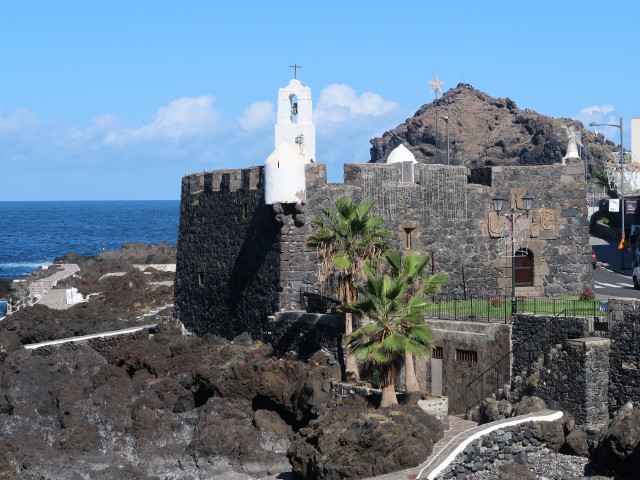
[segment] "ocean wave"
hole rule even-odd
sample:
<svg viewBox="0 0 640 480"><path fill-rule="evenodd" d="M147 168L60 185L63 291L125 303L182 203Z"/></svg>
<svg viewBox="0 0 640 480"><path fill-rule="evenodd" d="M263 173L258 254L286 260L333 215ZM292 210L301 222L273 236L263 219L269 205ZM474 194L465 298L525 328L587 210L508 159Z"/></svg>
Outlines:
<svg viewBox="0 0 640 480"><path fill-rule="evenodd" d="M49 265L52 263L49 261L42 261L40 262L18 262L0 263L0 269L5 268L7 269L12 268L31 268L36 269L43 265Z"/></svg>

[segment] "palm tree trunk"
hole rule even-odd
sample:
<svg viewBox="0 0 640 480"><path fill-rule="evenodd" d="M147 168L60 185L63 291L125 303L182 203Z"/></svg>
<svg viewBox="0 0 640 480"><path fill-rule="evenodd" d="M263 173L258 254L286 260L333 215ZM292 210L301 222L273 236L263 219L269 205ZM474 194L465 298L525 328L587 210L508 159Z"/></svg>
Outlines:
<svg viewBox="0 0 640 480"><path fill-rule="evenodd" d="M346 345L344 346L345 370L345 381L354 383L359 381L359 375L357 361L356 357L350 353L350 348ZM353 321L351 313L345 313L345 336L351 334L353 331Z"/></svg>
<svg viewBox="0 0 640 480"><path fill-rule="evenodd" d="M398 403L395 390L395 386L396 385L393 384L382 387L382 397L380 405L381 408L396 404Z"/></svg>
<svg viewBox="0 0 640 480"><path fill-rule="evenodd" d="M407 392L415 392L420 391L415 372L413 357L409 352L405 352L405 383Z"/></svg>

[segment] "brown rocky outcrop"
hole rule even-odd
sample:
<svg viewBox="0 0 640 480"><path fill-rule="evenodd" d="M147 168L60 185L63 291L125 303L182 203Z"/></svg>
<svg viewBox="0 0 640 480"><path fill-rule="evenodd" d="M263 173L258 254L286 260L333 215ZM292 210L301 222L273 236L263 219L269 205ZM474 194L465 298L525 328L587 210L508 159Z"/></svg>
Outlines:
<svg viewBox="0 0 640 480"><path fill-rule="evenodd" d="M615 478L627 479L638 478L638 472L640 468L640 409L633 409L623 414L615 416L601 429L593 456L593 458L604 472L619 474Z"/></svg>
<svg viewBox="0 0 640 480"><path fill-rule="evenodd" d="M298 478L337 480L346 478L355 479L380 475L415 466L429 456L434 444L444 435L444 426L433 417L423 412L419 407L411 405L400 405L374 410L367 406L366 402L363 398L352 395L333 408L329 409L317 419L310 422L308 427L299 430L287 454L292 466L293 473Z"/></svg>
<svg viewBox="0 0 640 480"><path fill-rule="evenodd" d="M272 357L272 348L244 336L228 341L212 336L183 338L178 330L161 324L154 336L140 333L126 339L113 338L32 351L12 347L0 365L0 423L3 433L0 449L0 470L17 471L24 478L54 478L62 480L82 477L118 479L191 478L223 478L249 480L290 469L285 453L295 430L305 425L330 403L330 380L340 377L339 365L320 351L306 363Z"/></svg>
<svg viewBox="0 0 640 480"><path fill-rule="evenodd" d="M581 155L589 164L591 169L610 159L614 145L584 128L580 122L566 118L558 119L542 115L528 109L520 110L510 98L494 98L464 83L460 83L454 88L446 92L437 101L437 116L449 118L449 128L451 164L478 167L496 165L526 165L559 163L566 152L567 138L562 125L573 125L581 133L583 146ZM438 150L436 156L436 101L421 107L416 114L394 129L386 132L379 138L371 139L371 162L384 162L392 150L400 144L406 145L420 163L447 163L446 124L441 118L438 122Z"/></svg>

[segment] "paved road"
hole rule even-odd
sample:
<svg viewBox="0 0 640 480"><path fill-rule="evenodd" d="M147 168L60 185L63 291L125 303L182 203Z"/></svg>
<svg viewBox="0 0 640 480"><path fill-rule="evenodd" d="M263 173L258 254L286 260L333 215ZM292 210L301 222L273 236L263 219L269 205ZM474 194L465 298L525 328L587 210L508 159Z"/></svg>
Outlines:
<svg viewBox="0 0 640 480"><path fill-rule="evenodd" d="M640 291L634 290L631 277L632 271L631 267L632 261L631 254L627 251L625 259L625 269L622 269L622 257L621 251L617 249L617 243L605 240L595 237L591 237L590 242L596 254L598 265L594 273L594 291L598 298L631 298L640 299Z"/></svg>

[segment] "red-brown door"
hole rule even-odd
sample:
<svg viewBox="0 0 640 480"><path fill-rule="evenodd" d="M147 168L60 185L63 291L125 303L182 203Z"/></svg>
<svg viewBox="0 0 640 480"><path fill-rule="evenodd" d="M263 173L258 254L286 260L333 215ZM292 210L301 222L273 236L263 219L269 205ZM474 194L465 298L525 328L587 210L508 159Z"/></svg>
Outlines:
<svg viewBox="0 0 640 480"><path fill-rule="evenodd" d="M528 250L519 250L516 252L515 263L515 286L533 286L533 254Z"/></svg>

